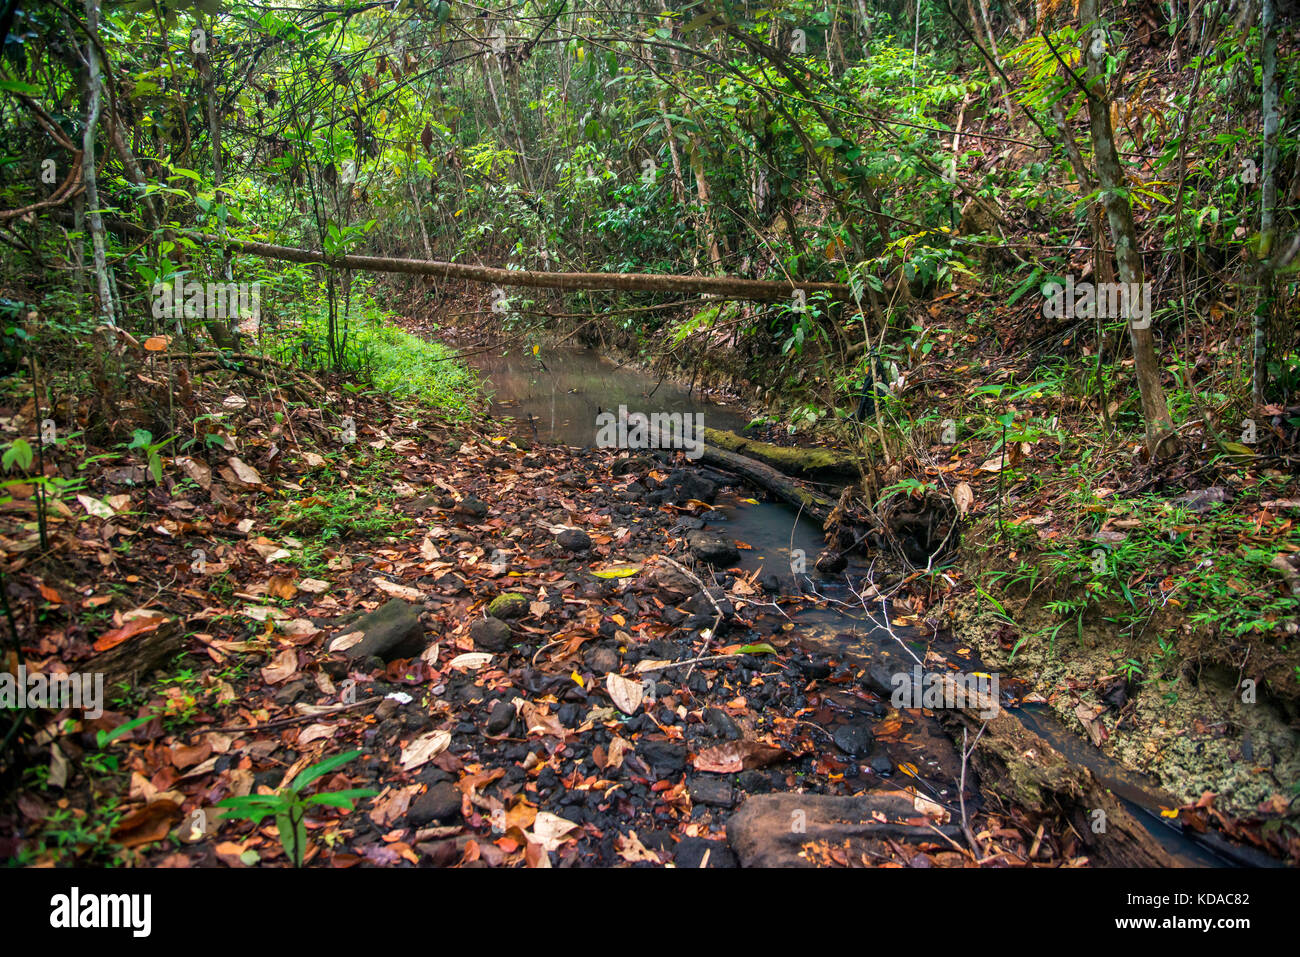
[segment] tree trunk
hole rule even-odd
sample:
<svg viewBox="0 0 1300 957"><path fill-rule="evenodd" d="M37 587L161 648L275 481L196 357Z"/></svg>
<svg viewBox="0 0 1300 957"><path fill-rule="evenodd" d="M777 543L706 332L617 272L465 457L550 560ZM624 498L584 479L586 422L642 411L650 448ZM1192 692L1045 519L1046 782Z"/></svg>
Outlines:
<svg viewBox="0 0 1300 957"><path fill-rule="evenodd" d="M1120 280L1131 290L1140 289L1145 281L1136 230L1123 169L1115 146L1104 73L1105 47L1097 0L1079 0L1083 58L1085 62L1091 135L1100 186L1115 250ZM1130 313L1127 320L1144 417L1147 450L1153 459L1164 453L1174 437L1172 421L1160 379L1161 371L1148 316L1140 318L1133 314L1133 295L1125 297Z"/></svg>
<svg viewBox="0 0 1300 957"><path fill-rule="evenodd" d="M116 325L114 304L109 280L105 249L104 226L99 203L95 155L95 134L101 110L101 74L96 44L92 38L86 43L87 74L86 79L86 116L83 132L82 158L86 205L92 242L94 271L96 280L98 313L109 325ZM87 18L87 29L92 37L97 36L99 19L99 0L84 0L84 7Z"/></svg>
<svg viewBox="0 0 1300 957"><path fill-rule="evenodd" d="M1267 382L1268 324L1273 305L1273 283L1271 257L1276 228L1279 98L1277 74L1276 0L1263 0L1261 19L1263 77L1262 86L1263 149L1261 173L1261 203L1259 255L1260 260L1259 277L1260 287L1253 322L1253 355L1252 400L1257 408L1264 405Z"/></svg>

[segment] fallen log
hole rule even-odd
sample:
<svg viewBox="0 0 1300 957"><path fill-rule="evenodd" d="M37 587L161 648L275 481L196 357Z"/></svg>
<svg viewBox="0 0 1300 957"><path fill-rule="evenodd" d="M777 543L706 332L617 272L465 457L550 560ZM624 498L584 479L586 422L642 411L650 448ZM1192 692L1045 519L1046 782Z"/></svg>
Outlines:
<svg viewBox="0 0 1300 957"><path fill-rule="evenodd" d="M705 435L707 445L756 459L787 474L810 476L842 476L856 479L861 475L857 458L847 453L821 448L785 447L744 437L732 432L706 428Z"/></svg>
<svg viewBox="0 0 1300 957"><path fill-rule="evenodd" d="M710 446L705 444L699 461L731 472L778 497L824 523L836 506L836 501L806 488L771 466L747 456Z"/></svg>
<svg viewBox="0 0 1300 957"><path fill-rule="evenodd" d="M999 706L995 695L974 694L943 674L945 699L964 705L939 711L941 723L969 729L968 740L978 739L971 756L971 766L979 776L982 789L1016 806L1060 819L1085 849L1091 862L1112 867L1182 867L1112 793L1099 782L1089 768L1071 763L1045 740Z"/></svg>
<svg viewBox="0 0 1300 957"><path fill-rule="evenodd" d="M568 291L624 291L708 295L755 301L776 301L791 298L797 289L808 296L824 292L836 300L849 301L853 297L848 284L786 280L761 280L722 276L666 275L631 273L556 272L519 270L428 260L357 255L332 255L322 251L228 238L196 231L176 229L178 233L202 243L269 260L322 265L338 269L418 275L511 287L546 288ZM133 224L118 221L109 228L136 238L147 238L154 234Z"/></svg>
<svg viewBox="0 0 1300 957"><path fill-rule="evenodd" d="M87 673L103 673L106 688L114 688L123 683L134 689L140 678L148 674L181 651L185 643L185 634L179 621L173 620L161 624L156 630L135 637L107 651L94 656L78 666Z"/></svg>

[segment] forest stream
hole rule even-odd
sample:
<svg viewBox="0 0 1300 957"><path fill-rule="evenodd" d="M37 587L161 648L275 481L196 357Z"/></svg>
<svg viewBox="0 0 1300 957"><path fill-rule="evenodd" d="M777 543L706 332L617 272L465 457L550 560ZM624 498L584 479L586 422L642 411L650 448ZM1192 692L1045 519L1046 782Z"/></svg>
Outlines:
<svg viewBox="0 0 1300 957"><path fill-rule="evenodd" d="M480 353L467 360L484 375L494 417L512 422L513 429L526 440L584 448L593 445L596 415L623 405L633 412L651 407L656 411L702 413L707 427L740 432L750 420L743 410L691 394L688 388L624 363L616 363L588 348L549 349L545 363L524 350ZM808 564L811 577L801 576L806 597L760 615L758 629L764 633L785 627L806 650L868 668L884 648L898 649L902 643L923 660L928 650L951 654L954 645L941 633L929 641L914 628L885 626L886 610L863 602L863 596L871 593L871 568L861 556L853 556L845 571L825 577ZM1045 707L1022 703L1004 687L1001 702L1023 723L1075 763L1085 765L1141 821L1167 852L1188 866L1274 865L1269 858L1216 837L1196 835L1160 815L1178 802L1164 795L1143 775L1126 768L1064 727ZM743 544L738 568L747 573L789 565L791 552L814 557L825 545L819 525L783 502L764 502L749 497L752 491L728 487L702 519L706 524L725 525L726 533ZM935 725L909 736L926 744L901 758L918 769L918 780L933 787L938 800L949 795L954 756L942 730ZM843 727L842 718L860 710L863 702L847 697L831 706L832 727ZM879 762L876 773L896 774L892 761ZM962 666L979 669L978 663L964 656Z"/></svg>

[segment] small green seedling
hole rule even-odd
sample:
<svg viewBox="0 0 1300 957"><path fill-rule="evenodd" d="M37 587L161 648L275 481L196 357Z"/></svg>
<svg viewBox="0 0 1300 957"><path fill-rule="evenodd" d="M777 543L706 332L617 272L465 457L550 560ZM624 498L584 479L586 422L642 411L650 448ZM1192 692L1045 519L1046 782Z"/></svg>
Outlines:
<svg viewBox="0 0 1300 957"><path fill-rule="evenodd" d="M353 811L353 801L365 797L375 796L378 792L372 789L350 789L320 793L305 799L298 794L306 785L361 755L362 750L355 750L328 758L300 772L286 788L273 795L252 795L226 798L217 804L228 818L247 818L256 826L267 816L274 815L278 829L281 845L296 867L301 867L306 845L305 815L308 808L314 805L327 805Z"/></svg>

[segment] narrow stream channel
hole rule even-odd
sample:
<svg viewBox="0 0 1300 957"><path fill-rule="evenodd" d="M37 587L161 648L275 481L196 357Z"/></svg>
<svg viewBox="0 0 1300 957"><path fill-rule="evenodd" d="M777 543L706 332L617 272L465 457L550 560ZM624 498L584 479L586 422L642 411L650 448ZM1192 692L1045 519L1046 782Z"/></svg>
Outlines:
<svg viewBox="0 0 1300 957"><path fill-rule="evenodd" d="M750 421L744 411L690 395L686 388L580 348L548 349L542 360L525 351L488 352L465 359L484 376L494 417L513 420L513 432L528 440L586 448L595 444L597 414L625 406L629 412L702 412L707 427L739 431ZM727 534L743 543L740 567L748 573L759 569L787 571L792 549L802 549L812 576L808 584L827 600L806 602L788 611L788 622L776 612L765 613L756 625L770 633L787 625L806 649L867 667L883 653L898 656L902 640L924 659L926 643L904 627L881 627L888 609L864 607L853 587L862 592L870 567L856 558L845 571L826 579L813 572L813 560L824 546L821 528L783 503L757 502L735 493L722 493L706 520L726 523ZM1012 706L1009 711L1073 762L1088 767L1172 855L1189 867L1208 867L1271 863L1268 858L1211 838L1195 838L1158 813L1168 802L1145 777L1125 768L1065 728L1049 710L1034 706ZM931 764L935 781L943 781L944 756L927 760L924 754L909 758L923 784ZM934 743L937 739L934 728L925 728L910 736ZM946 798L953 797L938 783L933 792Z"/></svg>

